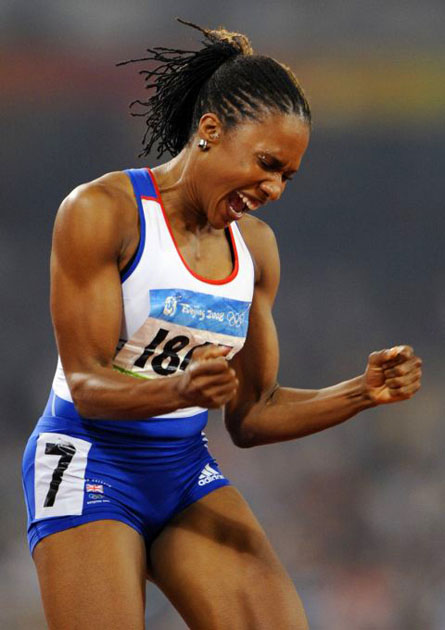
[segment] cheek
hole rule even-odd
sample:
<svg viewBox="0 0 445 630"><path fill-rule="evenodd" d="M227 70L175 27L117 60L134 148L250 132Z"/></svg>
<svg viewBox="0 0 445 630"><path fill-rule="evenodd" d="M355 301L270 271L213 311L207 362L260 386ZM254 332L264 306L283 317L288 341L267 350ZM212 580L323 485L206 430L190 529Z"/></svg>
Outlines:
<svg viewBox="0 0 445 630"><path fill-rule="evenodd" d="M252 156L252 146L243 139L235 135L230 135L218 148L215 152L215 157L218 156L218 159L221 165L224 165L224 170L246 170L251 166Z"/></svg>
<svg viewBox="0 0 445 630"><path fill-rule="evenodd" d="M249 160L245 158L240 158L238 161L237 167L239 171L248 173L247 172L252 168L250 160Z"/></svg>
<svg viewBox="0 0 445 630"><path fill-rule="evenodd" d="M251 163L251 160L244 156L238 154L234 154L226 159L224 171L224 178L226 182L234 184L241 182L245 179L251 177L254 170Z"/></svg>
<svg viewBox="0 0 445 630"><path fill-rule="evenodd" d="M211 195L224 195L236 188L250 182L256 175L256 170L252 162L252 157L241 150L236 150L232 147L221 150L214 150L213 155L208 156L210 158L206 169L201 171L201 181Z"/></svg>

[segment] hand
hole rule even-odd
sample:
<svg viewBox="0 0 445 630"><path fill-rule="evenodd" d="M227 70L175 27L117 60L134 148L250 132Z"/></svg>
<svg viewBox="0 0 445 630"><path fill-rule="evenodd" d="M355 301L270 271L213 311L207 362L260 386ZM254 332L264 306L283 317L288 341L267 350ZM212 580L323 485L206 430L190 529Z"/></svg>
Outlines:
<svg viewBox="0 0 445 630"><path fill-rule="evenodd" d="M395 402L411 398L420 388L422 359L414 355L414 350L410 346L402 345L371 353L368 360L368 364L364 376L364 382L366 394L376 404L383 404Z"/></svg>
<svg viewBox="0 0 445 630"><path fill-rule="evenodd" d="M210 344L195 350L190 366L180 378L178 385L180 393L186 400L190 406L198 406L206 408L219 408L228 402L235 394L239 383L234 370L230 367L225 357L230 351L229 347Z"/></svg>

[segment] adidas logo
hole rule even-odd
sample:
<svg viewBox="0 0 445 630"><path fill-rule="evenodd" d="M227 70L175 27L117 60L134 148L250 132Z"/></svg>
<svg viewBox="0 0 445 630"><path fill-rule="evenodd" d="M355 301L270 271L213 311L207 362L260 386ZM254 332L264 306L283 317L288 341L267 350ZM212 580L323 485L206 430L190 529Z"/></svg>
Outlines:
<svg viewBox="0 0 445 630"><path fill-rule="evenodd" d="M219 479L224 479L223 475L222 475L216 470L211 467L210 464L206 464L206 465L200 474L198 482L198 485L202 486Z"/></svg>

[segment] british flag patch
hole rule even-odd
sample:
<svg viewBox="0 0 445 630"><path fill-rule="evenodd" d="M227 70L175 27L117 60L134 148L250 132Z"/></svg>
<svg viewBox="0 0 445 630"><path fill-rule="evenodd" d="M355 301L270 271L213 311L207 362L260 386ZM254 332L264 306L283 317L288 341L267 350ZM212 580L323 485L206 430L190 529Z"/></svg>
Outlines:
<svg viewBox="0 0 445 630"><path fill-rule="evenodd" d="M90 492L101 493L103 494L103 485L101 484L93 484L87 483L86 486L86 492Z"/></svg>

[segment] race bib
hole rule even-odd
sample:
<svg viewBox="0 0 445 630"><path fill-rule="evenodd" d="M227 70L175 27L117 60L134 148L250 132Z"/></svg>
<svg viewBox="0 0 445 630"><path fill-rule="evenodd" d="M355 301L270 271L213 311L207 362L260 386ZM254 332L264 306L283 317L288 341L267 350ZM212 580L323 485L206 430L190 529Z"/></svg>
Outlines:
<svg viewBox="0 0 445 630"><path fill-rule="evenodd" d="M243 347L247 333L250 302L180 289L158 289L150 291L150 310L146 321L129 340L121 340L113 363L115 368L124 372L145 378L154 378L171 375L180 370L185 370L191 361L193 353L197 348L210 344L222 345L231 348L227 358L231 358Z"/></svg>

